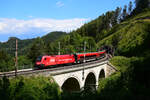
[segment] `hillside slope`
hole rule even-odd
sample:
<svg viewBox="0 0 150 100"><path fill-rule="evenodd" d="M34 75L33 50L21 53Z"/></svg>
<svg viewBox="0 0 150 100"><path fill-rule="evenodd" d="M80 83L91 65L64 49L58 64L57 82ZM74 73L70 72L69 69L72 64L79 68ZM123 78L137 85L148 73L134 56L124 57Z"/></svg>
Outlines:
<svg viewBox="0 0 150 100"><path fill-rule="evenodd" d="M150 89L150 82L149 78L150 74L150 45L149 47L150 39L150 11L145 12L141 13L140 14L127 20L113 28L112 30L116 30L113 33L98 43L99 46L106 45L112 46L116 49L115 54L119 55L121 56L116 56L111 59L110 62L115 66L116 66L119 71L115 73L111 76L110 77L105 79L105 80L100 81L99 85L98 94L99 99L107 100L111 100L112 98L116 100L130 100L128 99L137 100L149 100L150 97L149 93Z"/></svg>
<svg viewBox="0 0 150 100"><path fill-rule="evenodd" d="M137 56L144 52L145 51L149 50L150 36L150 11L147 11L129 19L130 20L125 21L122 23L113 28L111 31L115 30L114 32L107 37L102 40L98 42L98 46L100 47L104 45L108 45L111 46L116 49L116 51L115 53L119 55L130 56Z"/></svg>

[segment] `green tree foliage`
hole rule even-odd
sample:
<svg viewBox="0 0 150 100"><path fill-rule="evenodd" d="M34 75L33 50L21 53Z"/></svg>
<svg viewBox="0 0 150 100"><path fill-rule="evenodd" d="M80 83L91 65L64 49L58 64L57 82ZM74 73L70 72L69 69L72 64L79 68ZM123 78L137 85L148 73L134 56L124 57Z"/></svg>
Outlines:
<svg viewBox="0 0 150 100"><path fill-rule="evenodd" d="M118 7L117 7L112 18L112 24L113 26L120 23L121 11L122 8Z"/></svg>
<svg viewBox="0 0 150 100"><path fill-rule="evenodd" d="M128 14L131 14L133 7L133 5L131 1L130 0L128 7Z"/></svg>
<svg viewBox="0 0 150 100"><path fill-rule="evenodd" d="M13 69L14 67L14 59L8 54L6 54L8 53L3 50L0 50L0 71L8 71Z"/></svg>
<svg viewBox="0 0 150 100"><path fill-rule="evenodd" d="M5 77L2 79L0 79L0 96L1 100L59 100L60 98L60 91L58 86L51 77L46 78L42 77L32 77L28 78L22 77L18 77L14 79L8 79Z"/></svg>
<svg viewBox="0 0 150 100"><path fill-rule="evenodd" d="M18 59L18 65L20 66L25 65L27 65L32 62L25 56L19 56Z"/></svg>
<svg viewBox="0 0 150 100"><path fill-rule="evenodd" d="M4 49L7 53L13 56L15 52L16 48L16 38L18 41L18 55L19 55L23 56L21 55L26 55L28 52L30 48L30 47L35 40L35 38L31 39L27 39L21 40L15 37L10 37L8 41L3 43L0 43L0 48ZM57 31L55 32L51 32L46 35L41 37L42 38L44 42L48 44L48 43L53 42L62 37L66 35L66 32Z"/></svg>
<svg viewBox="0 0 150 100"><path fill-rule="evenodd" d="M94 39L95 38L89 37L81 37L81 35L80 35L76 32L72 32L72 33L61 38L55 42L51 43L47 46L47 53L50 54L58 54L59 47L58 42L60 42L60 53L63 54L70 54L80 52L84 52L84 43L86 40L87 44L86 47L87 51L86 49L87 52L92 51L96 51L96 43Z"/></svg>
<svg viewBox="0 0 150 100"><path fill-rule="evenodd" d="M15 57L13 57L8 54L7 53L5 50L0 50L0 70L1 72L5 72L10 71L15 69L14 64L15 66ZM18 69L29 68L31 68L31 60L30 60L25 56L18 56Z"/></svg>
<svg viewBox="0 0 150 100"><path fill-rule="evenodd" d="M81 37L78 33L74 32L70 35L70 44L76 46L80 45L81 41L82 43L82 38Z"/></svg>
<svg viewBox="0 0 150 100"><path fill-rule="evenodd" d="M86 52L92 52L96 51L96 47L97 48L95 40L91 37L84 37L83 40L83 49L84 47L86 41ZM83 50L83 51L84 51L85 50Z"/></svg>
<svg viewBox="0 0 150 100"><path fill-rule="evenodd" d="M32 61L26 56L19 56L18 59L18 69L25 69L33 67L32 66Z"/></svg>
<svg viewBox="0 0 150 100"><path fill-rule="evenodd" d="M101 80L99 84L98 92L99 96L99 99L105 99L107 100L112 98L116 100L136 99L149 99L150 97L148 94L149 94L150 81L147 79L150 74L149 71L150 71L149 68L150 63L148 60L150 56L149 54L148 56L144 58L145 57L133 57L129 58L123 57L113 57L115 58L111 59L111 63L116 66L119 70L119 71L104 80ZM147 66L142 66L145 65ZM146 78L143 78L144 77Z"/></svg>
<svg viewBox="0 0 150 100"><path fill-rule="evenodd" d="M125 5L123 9L122 16L122 20L125 20L128 14L127 13L127 5Z"/></svg>
<svg viewBox="0 0 150 100"><path fill-rule="evenodd" d="M10 37L8 41L0 44L0 48L4 49L7 53L13 56L16 50L16 38L18 41L18 55L25 55L27 53L28 49L28 48L30 45L34 40L35 39L31 39L21 40L15 37Z"/></svg>
<svg viewBox="0 0 150 100"><path fill-rule="evenodd" d="M150 50L149 45L150 41L149 39L150 37L149 32L150 25L148 17L150 16L150 12L148 11L137 15L126 21L115 27L113 27L118 29L111 29L114 30L118 30L113 32L113 34L112 34L101 41L99 43L103 45L111 45L116 46L116 53L117 51L119 55L127 56L125 57L114 57L111 59L111 63L115 66L116 66L119 71L115 73L110 77L105 79L105 80L100 81L99 86L100 84L98 91L99 91L98 96L99 100L100 99L110 100L112 98L116 100L138 99L148 99L150 98L149 94L150 86L150 82L148 78L149 75L150 77L150 67L149 69L150 63L149 61L150 57ZM131 58L126 58L126 57L130 57ZM135 57L132 56L137 56Z"/></svg>
<svg viewBox="0 0 150 100"><path fill-rule="evenodd" d="M32 45L28 53L28 58L32 60L32 62L35 62L36 58L41 55L45 54L45 44L43 40L39 37L37 38L36 39Z"/></svg>
<svg viewBox="0 0 150 100"><path fill-rule="evenodd" d="M150 6L150 0L135 0L136 7L135 11L138 13L142 12L145 8L149 8Z"/></svg>
<svg viewBox="0 0 150 100"><path fill-rule="evenodd" d="M137 17L136 18L129 21L127 21L123 23L118 26L117 26L112 29L113 33L114 34L110 34L107 38L105 38L101 41L98 43L99 48L100 47L103 45L109 45L114 47L115 49L116 47L116 54L122 55L135 56L140 55L140 53L144 50L148 49L149 37L149 29L150 25L148 21L144 21L144 23L143 24L142 20L136 20L136 19L146 16L150 16L150 15L148 15L149 12L148 12L145 14L141 14Z"/></svg>
<svg viewBox="0 0 150 100"><path fill-rule="evenodd" d="M58 42L60 42L60 51L61 51L61 54L66 54L67 52L66 50L68 49L64 47L67 47L67 45L69 45L70 44L70 35L66 35L61 37L61 38L58 39L55 42L51 42L51 43L46 44L46 52L47 52L47 54L49 54L49 55L57 55L59 50L59 45ZM66 49L66 50L65 50Z"/></svg>
<svg viewBox="0 0 150 100"><path fill-rule="evenodd" d="M55 41L59 38L61 38L61 37L66 35L66 32L56 31L55 32L51 32L41 38L43 39L45 43L47 43Z"/></svg>
<svg viewBox="0 0 150 100"><path fill-rule="evenodd" d="M90 22L86 24L85 24L80 28L75 31L77 33L82 36L89 36L94 38L96 42L100 40L106 36L108 35L106 34L107 35L103 35L104 34L103 32L107 30L107 31L111 29L111 27L115 24L110 23L112 22L112 19L114 15L114 11L110 12L106 12L106 14L104 14L98 17L97 19L93 20ZM101 36L101 38L100 39L96 37L100 34L100 35L102 34L103 36ZM75 32L70 32L73 33Z"/></svg>
<svg viewBox="0 0 150 100"><path fill-rule="evenodd" d="M11 100L9 96L10 94L10 89L9 88L10 84L9 79L8 79L5 77L2 78L4 79L0 79L0 96L1 100Z"/></svg>

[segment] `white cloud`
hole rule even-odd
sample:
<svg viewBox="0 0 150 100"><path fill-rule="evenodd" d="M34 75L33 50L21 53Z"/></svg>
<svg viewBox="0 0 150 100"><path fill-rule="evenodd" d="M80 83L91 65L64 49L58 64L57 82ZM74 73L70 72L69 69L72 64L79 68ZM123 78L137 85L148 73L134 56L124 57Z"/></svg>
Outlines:
<svg viewBox="0 0 150 100"><path fill-rule="evenodd" d="M28 16L28 18L33 18L35 16L30 16L32 15Z"/></svg>
<svg viewBox="0 0 150 100"><path fill-rule="evenodd" d="M45 33L55 31L63 31L68 32L76 29L83 25L84 23L88 21L88 19L81 18L69 19L60 20L52 19L36 19L24 20L12 19L4 18L0 18L0 34L11 34L15 35L26 34L30 34L32 33L36 34L41 33Z"/></svg>
<svg viewBox="0 0 150 100"><path fill-rule="evenodd" d="M64 6L64 3L60 1L58 1L57 3L56 1L56 6L59 7L59 8Z"/></svg>

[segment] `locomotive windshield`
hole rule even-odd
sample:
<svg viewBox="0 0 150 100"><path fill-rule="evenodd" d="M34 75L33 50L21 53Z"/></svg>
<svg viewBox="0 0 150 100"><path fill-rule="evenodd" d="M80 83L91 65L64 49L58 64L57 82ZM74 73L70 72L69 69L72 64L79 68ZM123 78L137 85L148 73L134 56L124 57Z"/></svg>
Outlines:
<svg viewBox="0 0 150 100"><path fill-rule="evenodd" d="M42 57L43 56L39 56L36 60L37 61L41 61Z"/></svg>

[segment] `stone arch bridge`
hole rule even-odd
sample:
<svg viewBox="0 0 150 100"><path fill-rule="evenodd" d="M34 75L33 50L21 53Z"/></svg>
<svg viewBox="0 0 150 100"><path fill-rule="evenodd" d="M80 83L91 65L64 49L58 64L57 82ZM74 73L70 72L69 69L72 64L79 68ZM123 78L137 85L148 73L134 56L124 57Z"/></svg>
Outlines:
<svg viewBox="0 0 150 100"><path fill-rule="evenodd" d="M81 89L85 89L86 87L90 87L92 89L96 89L98 85L98 81L102 78L105 78L112 74L112 73L116 71L115 67L114 67L110 64L108 60L103 61L99 60L100 61L95 61L86 63L84 64L85 63L78 65L73 65L70 69L69 65L67 69L66 66L64 69L52 71L40 73L38 74L41 74L45 76L47 76L51 75L62 90L71 91L80 91Z"/></svg>

